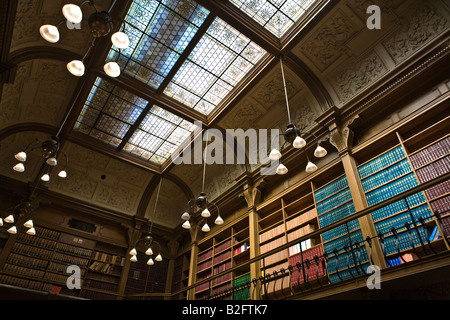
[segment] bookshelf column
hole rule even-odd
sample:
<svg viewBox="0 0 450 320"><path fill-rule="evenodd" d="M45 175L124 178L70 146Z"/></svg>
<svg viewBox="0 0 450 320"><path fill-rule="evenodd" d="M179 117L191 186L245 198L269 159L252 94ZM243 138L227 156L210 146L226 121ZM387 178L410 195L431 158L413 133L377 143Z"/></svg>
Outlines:
<svg viewBox="0 0 450 320"><path fill-rule="evenodd" d="M351 154L351 148L353 141L353 132L350 126L357 124L360 119L358 114L349 120L343 125L337 125L341 122L335 109L333 110L332 117L328 118L328 126L330 130L330 142L338 151L348 182L349 188L353 201L356 212L360 211L368 207L368 205L359 176L357 166L355 160ZM367 215L358 219L363 237L368 237L372 238L376 236L376 230L371 215ZM372 239L372 257L373 263L380 267L381 269L386 268L386 264L384 260L380 244L379 243L378 238ZM368 244L366 243L367 251L369 252Z"/></svg>
<svg viewBox="0 0 450 320"><path fill-rule="evenodd" d="M260 201L261 196L261 192L259 189L263 184L265 180L259 180L256 184L252 185L248 184L244 186L244 196L248 206L249 227L250 259L251 259L259 255L259 235L258 218L258 214L256 210L256 206ZM260 264L258 260L258 262L250 264L250 279L258 279L261 274ZM257 300L261 300L260 291L260 283L258 280L255 285L252 281L251 286L251 292L255 293L252 299Z"/></svg>

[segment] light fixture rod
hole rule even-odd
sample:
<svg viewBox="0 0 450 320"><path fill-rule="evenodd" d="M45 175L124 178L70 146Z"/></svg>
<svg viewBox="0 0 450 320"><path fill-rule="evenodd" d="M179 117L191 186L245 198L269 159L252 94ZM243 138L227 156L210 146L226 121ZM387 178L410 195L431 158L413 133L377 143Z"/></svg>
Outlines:
<svg viewBox="0 0 450 320"><path fill-rule="evenodd" d="M206 160L208 144L209 138L208 131L206 131L206 145L205 147L203 160L204 162L203 174L202 185L202 193L204 193L205 180L206 168Z"/></svg>
<svg viewBox="0 0 450 320"><path fill-rule="evenodd" d="M285 78L283 66L282 57L280 57L281 70L282 74L283 83L285 95L287 110L288 115L288 119L289 123L291 123L291 119L290 115L289 104L287 90Z"/></svg>
<svg viewBox="0 0 450 320"><path fill-rule="evenodd" d="M162 176L161 176L159 184L156 198L155 203L153 215L152 220L151 218L150 233L151 233L154 221L154 219L156 212L157 205L159 198L160 192L162 181Z"/></svg>

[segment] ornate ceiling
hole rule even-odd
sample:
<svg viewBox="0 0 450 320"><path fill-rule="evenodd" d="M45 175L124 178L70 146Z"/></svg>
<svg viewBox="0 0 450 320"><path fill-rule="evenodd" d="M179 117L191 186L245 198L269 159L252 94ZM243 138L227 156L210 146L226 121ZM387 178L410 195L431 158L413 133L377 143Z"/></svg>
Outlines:
<svg viewBox="0 0 450 320"><path fill-rule="evenodd" d="M162 119L175 119L170 125L198 121L204 128L233 129L286 129L287 120L279 60L280 55L284 56L287 89L292 118L299 128L312 129L318 126L316 120L325 111L333 107L348 108L381 86L405 65L426 53L447 36L450 24L448 3L444 1L368 1L293 1L298 9L301 3L307 10L296 16L297 20L276 31L262 20L254 20L261 14L263 1L224 1L204 0L182 2L201 9L204 26L173 9L196 30L172 63L156 49L148 49L145 71L125 72L117 79L107 78L101 67L112 52L108 38L99 40L88 58L86 75L79 79L67 72L66 65L70 60L83 56L90 44L89 29L63 30L59 44L51 45L39 36L39 27L46 23L56 23L62 19L61 8L64 3L58 0L19 0L16 7L14 1L5 1L4 8L15 13L2 21L2 40L9 48L8 53L3 49L0 63L11 75L0 87L0 136L1 142L0 175L25 183L36 181L42 168L37 154L31 155L24 175L13 171L14 160L13 155L37 137L45 139L59 131L64 151L69 157L68 177L64 180L57 179L55 171L46 186L51 191L121 215L146 217L165 229L174 230L181 225L180 216L188 199L199 194L202 184L202 165L173 165L168 157L158 162L148 161L153 153L146 157L137 148L140 144L135 130L143 130L146 119L159 110L151 109L157 106L167 113L156 114ZM129 140L116 143L105 142L91 131L94 124L86 132L77 129L77 123L98 78L109 82L130 97L138 98L145 102L137 118L140 122L127 124L127 128L135 131L125 132L121 137ZM182 81L198 81L190 90L195 93L209 75L219 84L230 68L216 76L212 70L222 66L224 55L203 66L201 53L207 54L214 39L212 27L219 21L260 54L218 100L208 100L208 93L196 93L199 101L208 101L206 109L183 99L187 96L175 92L175 87L184 85ZM259 163L207 166L205 187L211 200L215 199L235 185L238 175L259 169ZM380 30L368 30L366 23L368 16L366 9L371 3L381 7L382 23ZM112 13L125 18L133 1L116 1ZM188 27L167 25L156 28L153 32L167 32L171 27L179 33ZM144 57L137 55L120 62L123 68L132 61L144 64ZM161 174L163 175L160 200L154 213L156 192ZM209 73L187 72L188 64L200 66ZM96 0L95 5L104 10L110 7L110 0ZM148 127L147 134L151 135L164 127ZM189 144L192 135L188 133L183 140L184 145ZM115 132L108 124L101 128L107 132ZM100 114L111 116L105 105ZM146 42L159 41L157 33ZM162 72L160 66L168 64L172 67ZM148 75L155 70L161 73L157 76ZM169 7L175 4L170 1L162 1ZM280 6L273 14L282 15ZM162 140L172 141L168 133ZM211 36L208 41L203 38L204 33ZM219 49L211 50L209 54L217 53Z"/></svg>

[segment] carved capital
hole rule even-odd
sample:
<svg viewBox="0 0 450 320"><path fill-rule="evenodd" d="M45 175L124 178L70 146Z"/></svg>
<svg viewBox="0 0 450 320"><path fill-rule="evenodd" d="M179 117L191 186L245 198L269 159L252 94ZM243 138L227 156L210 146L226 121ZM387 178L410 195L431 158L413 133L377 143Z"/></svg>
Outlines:
<svg viewBox="0 0 450 320"><path fill-rule="evenodd" d="M261 200L261 190L264 186L266 182L263 178L258 180L252 184L246 184L243 188L244 190L242 194L241 194L245 199L249 208L251 208L257 205Z"/></svg>

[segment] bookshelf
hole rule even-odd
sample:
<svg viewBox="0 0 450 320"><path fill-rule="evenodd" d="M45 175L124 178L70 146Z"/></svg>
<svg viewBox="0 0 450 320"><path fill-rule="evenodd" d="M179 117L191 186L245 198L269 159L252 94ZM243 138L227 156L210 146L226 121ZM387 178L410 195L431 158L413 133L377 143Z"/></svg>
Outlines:
<svg viewBox="0 0 450 320"><path fill-rule="evenodd" d="M172 280L171 292L173 293L183 289L188 286L189 271L190 251L183 254L176 258L174 264L174 268ZM172 297L172 299L177 300L186 300L186 292L183 292L178 295Z"/></svg>
<svg viewBox="0 0 450 320"><path fill-rule="evenodd" d="M328 255L327 269L329 278L332 283L348 279L355 275L363 274L368 264L368 257L366 249L362 244L364 240L358 219L356 219L321 234L323 249L323 253ZM317 209L318 221L321 228L331 224L355 213L355 209L349 187L347 178L345 174L342 174L333 180L321 185L318 183L313 184L315 205ZM355 246L356 241L362 245L359 248Z"/></svg>
<svg viewBox="0 0 450 320"><path fill-rule="evenodd" d="M108 245L81 237L37 225L35 237L22 232L18 233L1 272L0 282L25 288L91 299L116 299L123 261L124 254L119 247L112 246L108 254L102 251ZM79 266L81 273L81 290L76 289L72 290L67 288L67 279L71 274L67 273L67 268L72 265ZM92 266L101 262L103 268L98 270L92 270ZM109 268L104 267L109 264Z"/></svg>

